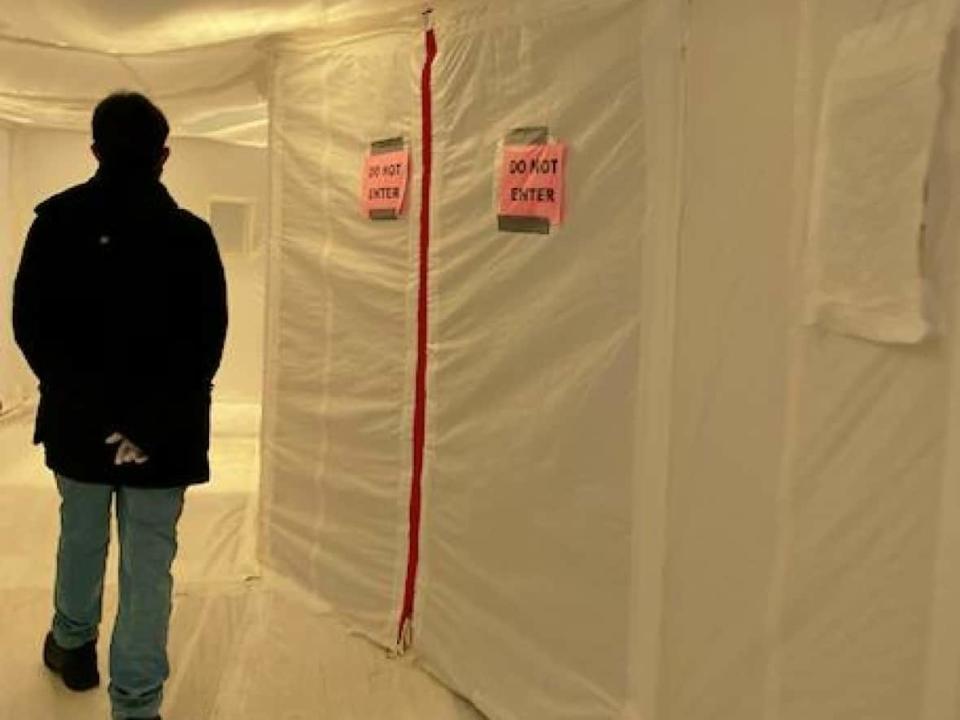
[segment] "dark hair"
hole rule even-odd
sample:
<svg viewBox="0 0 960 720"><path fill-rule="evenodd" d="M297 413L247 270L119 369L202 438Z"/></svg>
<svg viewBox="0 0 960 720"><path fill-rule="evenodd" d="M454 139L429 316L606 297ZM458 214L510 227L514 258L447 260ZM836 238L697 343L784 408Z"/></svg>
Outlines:
<svg viewBox="0 0 960 720"><path fill-rule="evenodd" d="M122 91L110 95L97 105L92 118L92 135L102 164L108 168L128 172L148 172L154 169L159 160L169 134L169 125L162 111L143 95L138 93Z"/></svg>

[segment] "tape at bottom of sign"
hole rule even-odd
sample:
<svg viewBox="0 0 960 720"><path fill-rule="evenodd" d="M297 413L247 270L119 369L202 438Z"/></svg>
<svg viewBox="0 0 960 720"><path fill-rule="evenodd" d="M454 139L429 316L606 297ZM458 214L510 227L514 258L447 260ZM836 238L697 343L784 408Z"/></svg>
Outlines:
<svg viewBox="0 0 960 720"><path fill-rule="evenodd" d="M545 218L525 216L516 216L498 215L498 229L502 232L506 232L536 234L541 234L546 235L550 234L550 221Z"/></svg>

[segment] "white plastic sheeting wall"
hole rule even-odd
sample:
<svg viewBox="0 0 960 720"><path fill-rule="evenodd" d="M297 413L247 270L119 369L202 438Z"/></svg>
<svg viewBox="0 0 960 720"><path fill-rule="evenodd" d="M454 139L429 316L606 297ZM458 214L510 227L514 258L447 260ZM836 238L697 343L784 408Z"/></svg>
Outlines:
<svg viewBox="0 0 960 720"><path fill-rule="evenodd" d="M630 646L633 486L638 453L641 357L641 259L648 202L642 43L646 6L638 2L552 3L488 3L436 16L439 51L435 72L435 172L431 264L429 402L422 559L414 644L427 663L495 718L615 717L626 701ZM567 221L546 236L499 233L492 204L498 143L512 128L543 125L570 147Z"/></svg>
<svg viewBox="0 0 960 720"><path fill-rule="evenodd" d="M956 51L945 62L946 109L929 108L940 117L924 245L916 250L940 320L941 334L911 348L871 343L800 326L807 222L824 82L842 38L920 4L879 0L699 3L606 1L445 3L433 15L440 50L434 70L435 148L431 251L427 461L414 650L429 668L495 718L797 719L859 717L883 720L958 718L957 537L955 332L956 139ZM283 43L278 49L274 91L275 234L263 525L266 561L334 603L361 630L388 646L395 640L405 567L416 315L417 197L399 223L369 223L358 212L362 154L372 140L404 134L419 159L419 71L423 35L412 17L337 28ZM547 237L498 234L493 203L495 144L514 126L540 124L570 145L570 221ZM683 22L650 27L671 14ZM682 147L682 176L671 152ZM686 94L671 91L678 72Z"/></svg>
<svg viewBox="0 0 960 720"><path fill-rule="evenodd" d="M820 332L798 333L793 345L785 469L780 484L781 511L778 517L778 686L782 718L799 718L815 713L832 716L955 718L959 632L954 614L940 611L940 592L956 584L957 548L948 544L956 519L956 465L952 455L957 436L955 410L950 410L960 390L956 374L960 357L956 343L957 203L950 195L959 169L955 153L956 99L960 96L955 51L945 59L941 81L948 105L938 112L940 131L929 176L930 201L924 243L917 234L916 254L944 325L941 335L911 349L850 340ZM844 8L820 0L804 4L804 32L798 124L800 176L806 189L825 78L843 36L896 15L907 3L856 3ZM928 38L932 46L943 40L935 27Z"/></svg>
<svg viewBox="0 0 960 720"><path fill-rule="evenodd" d="M659 690L654 718L764 718L765 626L775 527L774 494L780 459L789 301L788 241L794 189L791 175L797 5L740 0L726 5L699 3L691 5L685 71L687 90L683 200L685 211L678 244L672 380L669 407L669 441Z"/></svg>
<svg viewBox="0 0 960 720"><path fill-rule="evenodd" d="M0 311L5 319L10 316L11 308L13 274L19 254L20 243L15 240L15 234L12 166L13 156L13 133L8 127L0 124ZM24 362L14 347L12 328L8 322L0 326L0 404L5 409L10 409L26 397L32 384Z"/></svg>
<svg viewBox="0 0 960 720"><path fill-rule="evenodd" d="M413 646L429 667L494 717L608 717L625 709L632 686L629 670L636 656L631 611L639 572L658 582L655 563L632 572L636 542L634 502L641 444L641 345L657 318L643 322L644 275L659 288L658 267L642 265L647 224L671 222L673 145L678 105L670 72L679 57L678 30L671 26L660 63L648 71L642 59L660 39L645 23L653 5L617 0L600 3L467 3L438 7L433 16L440 48L435 68L433 230L423 551ZM278 45L272 99L275 212L265 438L264 559L326 599L368 635L387 645L395 644L406 568L415 350L419 196L414 190L407 214L397 223L371 223L359 213L361 159L372 141L402 135L414 150L413 188L420 188L420 74L425 40L418 16L403 17L298 37ZM542 124L571 147L569 221L547 237L498 233L494 203L497 143L514 127ZM666 166L653 190L646 179L655 162ZM648 133L661 144L648 150Z"/></svg>
<svg viewBox="0 0 960 720"><path fill-rule="evenodd" d="M268 284L272 298L264 408L265 440L263 539L268 562L329 601L359 627L383 644L395 643L405 569L416 326L417 192L412 192L409 211L400 221L373 223L361 216L359 194L362 158L372 141L401 136L419 148L419 68L423 51L419 16L377 24L371 27L331 28L329 32L290 39L279 46L272 90L272 139L275 219ZM419 162L415 162L411 188L419 187Z"/></svg>
<svg viewBox="0 0 960 720"><path fill-rule="evenodd" d="M808 217L824 82L844 36L892 19L910 3L809 1L783 6L745 0L727 5L692 4L685 73L688 85L683 203L685 208L678 263L661 659L657 718L956 718L957 630L954 619L957 547L952 528L956 523L955 421L947 412L959 389L955 381L956 203L949 195L957 170L952 142L955 111L938 111L944 133L935 148L925 246L913 228L915 253L944 322L943 334L911 349L856 340L800 326ZM955 54L947 59L943 80L948 98L957 98ZM942 42L941 29L930 27L929 43Z"/></svg>

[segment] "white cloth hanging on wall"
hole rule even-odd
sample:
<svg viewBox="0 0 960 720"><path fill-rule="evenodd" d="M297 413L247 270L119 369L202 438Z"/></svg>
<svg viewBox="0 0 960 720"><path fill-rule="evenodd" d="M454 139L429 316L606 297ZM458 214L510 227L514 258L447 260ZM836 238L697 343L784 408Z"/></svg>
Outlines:
<svg viewBox="0 0 960 720"><path fill-rule="evenodd" d="M939 81L947 30L929 6L919 5L907 12L852 33L842 41L828 76L822 112L810 220L810 259L811 289L806 305L806 320L832 330L876 341L910 343L921 341L931 329L924 309L925 297L920 265L925 188L936 121L941 105Z"/></svg>

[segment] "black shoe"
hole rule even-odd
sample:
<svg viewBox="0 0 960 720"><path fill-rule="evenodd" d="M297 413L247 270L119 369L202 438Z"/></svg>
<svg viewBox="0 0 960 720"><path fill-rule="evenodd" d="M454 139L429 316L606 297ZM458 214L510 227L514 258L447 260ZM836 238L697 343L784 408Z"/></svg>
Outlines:
<svg viewBox="0 0 960 720"><path fill-rule="evenodd" d="M65 685L71 690L80 692L92 689L99 685L100 679L97 664L96 642L92 641L77 649L67 650L60 647L54 639L52 633L48 633L45 640L43 652L43 660L47 668L60 675Z"/></svg>

